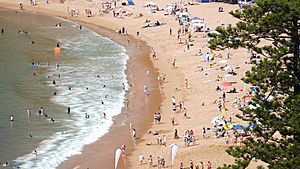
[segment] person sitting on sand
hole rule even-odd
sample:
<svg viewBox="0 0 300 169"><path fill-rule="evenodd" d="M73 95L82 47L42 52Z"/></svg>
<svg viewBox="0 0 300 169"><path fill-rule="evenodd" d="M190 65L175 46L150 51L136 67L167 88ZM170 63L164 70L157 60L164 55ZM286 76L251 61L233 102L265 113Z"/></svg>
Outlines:
<svg viewBox="0 0 300 169"><path fill-rule="evenodd" d="M232 88L234 89L230 89L229 91L226 92L229 93L237 93L236 88Z"/></svg>
<svg viewBox="0 0 300 169"><path fill-rule="evenodd" d="M215 90L219 92L222 91L222 90L218 85Z"/></svg>

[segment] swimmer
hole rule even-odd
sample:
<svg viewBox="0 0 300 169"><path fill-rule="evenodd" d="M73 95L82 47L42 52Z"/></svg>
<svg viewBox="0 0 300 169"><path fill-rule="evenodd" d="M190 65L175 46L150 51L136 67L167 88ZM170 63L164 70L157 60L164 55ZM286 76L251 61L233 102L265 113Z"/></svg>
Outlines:
<svg viewBox="0 0 300 169"><path fill-rule="evenodd" d="M7 161L2 165L5 166L9 166L9 162Z"/></svg>
<svg viewBox="0 0 300 169"><path fill-rule="evenodd" d="M80 31L82 29L82 25L80 25L79 27Z"/></svg>
<svg viewBox="0 0 300 169"><path fill-rule="evenodd" d="M1 32L2 36L4 33L4 29L2 27Z"/></svg>
<svg viewBox="0 0 300 169"><path fill-rule="evenodd" d="M57 94L56 90L53 94L55 97Z"/></svg>
<svg viewBox="0 0 300 169"><path fill-rule="evenodd" d="M102 106L104 103L102 99L101 102Z"/></svg>
<svg viewBox="0 0 300 169"><path fill-rule="evenodd" d="M51 123L52 122L54 122L56 121L52 118L50 118Z"/></svg>
<svg viewBox="0 0 300 169"><path fill-rule="evenodd" d="M71 90L71 89L70 85L68 89Z"/></svg>
<svg viewBox="0 0 300 169"><path fill-rule="evenodd" d="M103 85L103 88L107 87L105 86L107 85Z"/></svg>
<svg viewBox="0 0 300 169"><path fill-rule="evenodd" d="M67 113L70 114L70 107L67 108Z"/></svg>
<svg viewBox="0 0 300 169"><path fill-rule="evenodd" d="M30 133L29 137L32 138L33 137Z"/></svg>
<svg viewBox="0 0 300 169"><path fill-rule="evenodd" d="M27 115L30 116L31 114L31 109L29 107L27 110Z"/></svg>
<svg viewBox="0 0 300 169"><path fill-rule="evenodd" d="M52 83L54 85L56 85L56 81L54 79Z"/></svg>
<svg viewBox="0 0 300 169"><path fill-rule="evenodd" d="M14 117L15 116L11 115L10 120L11 122L14 121Z"/></svg>

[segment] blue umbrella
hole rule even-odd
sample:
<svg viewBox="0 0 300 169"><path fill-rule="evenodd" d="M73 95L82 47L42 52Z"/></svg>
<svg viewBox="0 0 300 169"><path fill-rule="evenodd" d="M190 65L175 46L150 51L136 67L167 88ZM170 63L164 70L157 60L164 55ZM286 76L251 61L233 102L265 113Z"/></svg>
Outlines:
<svg viewBox="0 0 300 169"><path fill-rule="evenodd" d="M240 125L234 125L232 129L238 130L241 129L245 129L247 127Z"/></svg>

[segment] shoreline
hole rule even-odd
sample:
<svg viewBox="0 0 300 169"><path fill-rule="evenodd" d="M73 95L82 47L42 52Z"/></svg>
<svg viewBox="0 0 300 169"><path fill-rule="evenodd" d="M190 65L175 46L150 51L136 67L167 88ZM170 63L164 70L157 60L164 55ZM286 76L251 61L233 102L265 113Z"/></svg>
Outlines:
<svg viewBox="0 0 300 169"><path fill-rule="evenodd" d="M240 125L247 125L234 116L241 113L238 107L244 104L242 98L246 95L251 86L244 84L241 80L246 71L250 70L253 65L244 63L249 60L250 56L246 49L215 51L208 50L208 38L206 33L189 30L191 37L172 15L165 15L166 10L159 10L152 13L149 8L145 8L146 2L142 1L136 1L134 6L117 6L124 9L126 14L133 12L132 15L128 16L121 14L121 18L116 18L110 14L99 14L100 3L99 5L84 1L66 1L66 3L53 2L36 6L29 6L28 2L24 1L25 7L35 11L41 11L46 14L64 16L71 18L67 16L66 8L77 9L81 12L78 18L73 18L71 20L76 22L80 20L102 26L111 30L118 28L126 27L127 32L134 37L139 32L138 40L142 40L146 42L156 54L157 58L153 59L147 53L147 58L151 60L160 77L165 76L166 78L159 86L162 101L160 105L160 110L162 118L159 124L150 121L154 118L149 115L149 128L145 128L145 132L141 134L137 130L138 136L141 136L133 150L127 156L124 168L145 169L149 168L147 159L151 155L153 158L153 166L157 166L159 162L158 158L165 158L167 168L171 166L170 151L169 145L176 144L180 147L173 165L179 167L182 162L185 169L192 161L195 165L203 162L205 167L210 162L213 168L227 164L233 163L234 159L224 151L231 145L234 146L233 134L231 129L229 142L225 141L224 137L218 138L213 129L212 119L217 117L221 119L221 111L217 107L222 97L222 93L230 90L234 87L239 92L235 93L226 94L227 111L223 115L226 120L230 119ZM216 26L234 24L238 21L228 13L233 10L239 10L238 5L234 5L223 3L214 3L201 3L193 5L183 4L179 3L182 8L187 9L191 17L199 17L204 19L206 27L213 31ZM87 158L82 158L82 164L86 160L90 162L90 166L94 164L96 168L106 168L97 162L101 157L97 156L97 152L88 154L85 152ZM193 130L196 142L191 147L184 143L185 132ZM179 102L184 102L184 106L188 111L172 110L172 99L173 95L176 99L176 106L179 107ZM156 0L155 2L159 7L163 8L167 5L176 1L173 0ZM166 144L162 145L157 140L159 139L158 135L149 134L150 131L158 131L160 137L166 136ZM225 77L229 73L220 67L231 66L237 74ZM215 54L215 59L209 62L203 60L207 53ZM92 10L96 14L91 17L84 16L84 10L88 8ZM178 130L179 139L174 139L174 129ZM140 165L139 160L140 153L144 155L144 161ZM226 86L222 84L227 81L234 82L232 86ZM144 70L133 69L146 77ZM16 2L11 2L15 10L19 6ZM249 168L255 168L259 163L254 162ZM242 101L235 105L233 103L236 98ZM203 128L207 128L204 138L202 134ZM143 92L142 86L145 84L140 84L139 92ZM219 7L223 7L224 12L218 12ZM128 137L127 128L122 133ZM222 87L221 91L216 90L217 85ZM158 21L165 24L154 26ZM175 119L175 124L171 123L171 118ZM109 139L102 143L109 143ZM86 165L78 167L83 169ZM142 79L134 79L140 82ZM158 79L154 78L157 84Z"/></svg>
<svg viewBox="0 0 300 169"><path fill-rule="evenodd" d="M147 43L141 40L137 39L131 35L119 35L114 30L97 24L89 23L83 20L79 20L76 18L71 18L65 15L52 15L50 10L46 11L32 9L21 12L38 13L42 15L62 18L79 24L101 35L110 39L116 43L124 47L129 58L127 62L127 68L125 71L129 85L132 84L133 88L126 92L125 99L129 99L130 107L123 107L121 113L115 117L116 121L105 135L101 137L95 142L91 144L85 145L81 153L81 154L71 156L69 159L60 164L58 168L75 168L80 166L80 168L93 168L99 166L107 166L104 168L113 168L114 160L114 150L121 147L122 143L126 145L127 149L125 155L129 156L134 150L135 145L139 143L139 136L145 133L150 127L152 123L152 112L157 111L161 103L161 97L156 80L158 74L156 69L150 59L151 50ZM151 93L148 97L147 103L140 103L142 98L144 97L143 89L143 85L140 84L141 81L150 81L146 75L148 69L151 73L150 83L151 87ZM131 138L131 133L129 127L129 123L123 126L117 125L125 120L131 122L137 131L137 138L134 142ZM126 160L127 157L121 157L118 166L122 168L129 168L129 164ZM1 8L12 10L18 10L11 4L4 4L0 2ZM144 71L135 72L135 68L144 69ZM146 115L139 113L146 110L149 111ZM124 117L124 112L127 112L127 118ZM104 150L104 154L99 152ZM96 162L95 159L101 159ZM123 131L124 128L129 130Z"/></svg>

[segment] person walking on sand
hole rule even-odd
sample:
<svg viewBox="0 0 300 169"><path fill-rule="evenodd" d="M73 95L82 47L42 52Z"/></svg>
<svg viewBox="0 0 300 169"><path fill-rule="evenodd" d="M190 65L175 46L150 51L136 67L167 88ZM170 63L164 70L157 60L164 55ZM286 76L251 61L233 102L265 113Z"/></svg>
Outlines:
<svg viewBox="0 0 300 169"><path fill-rule="evenodd" d="M210 161L208 161L207 165L207 169L212 169Z"/></svg>
<svg viewBox="0 0 300 169"><path fill-rule="evenodd" d="M205 127L203 127L202 131L202 135L204 139L205 137L206 131Z"/></svg>
<svg viewBox="0 0 300 169"><path fill-rule="evenodd" d="M144 94L147 95L148 95L148 89L146 85L144 85Z"/></svg>
<svg viewBox="0 0 300 169"><path fill-rule="evenodd" d="M150 169L153 165L153 160L152 155L149 155L148 160L149 167Z"/></svg>
<svg viewBox="0 0 300 169"><path fill-rule="evenodd" d="M140 153L139 158L139 164L142 165L143 165L143 163L144 157L142 153Z"/></svg>
<svg viewBox="0 0 300 169"><path fill-rule="evenodd" d="M169 31L170 35L172 35L172 28L170 28Z"/></svg>
<svg viewBox="0 0 300 169"><path fill-rule="evenodd" d="M174 134L174 139L179 139L178 132L176 128Z"/></svg>
<svg viewBox="0 0 300 169"><path fill-rule="evenodd" d="M4 34L4 29L2 27L1 31L2 37Z"/></svg>
<svg viewBox="0 0 300 169"><path fill-rule="evenodd" d="M188 81L189 80L185 79L185 86L187 90L188 88Z"/></svg>
<svg viewBox="0 0 300 169"><path fill-rule="evenodd" d="M176 69L176 59L174 59L172 64L174 69L175 67Z"/></svg>
<svg viewBox="0 0 300 169"><path fill-rule="evenodd" d="M135 140L136 138L136 131L134 127L132 130L132 136Z"/></svg>

